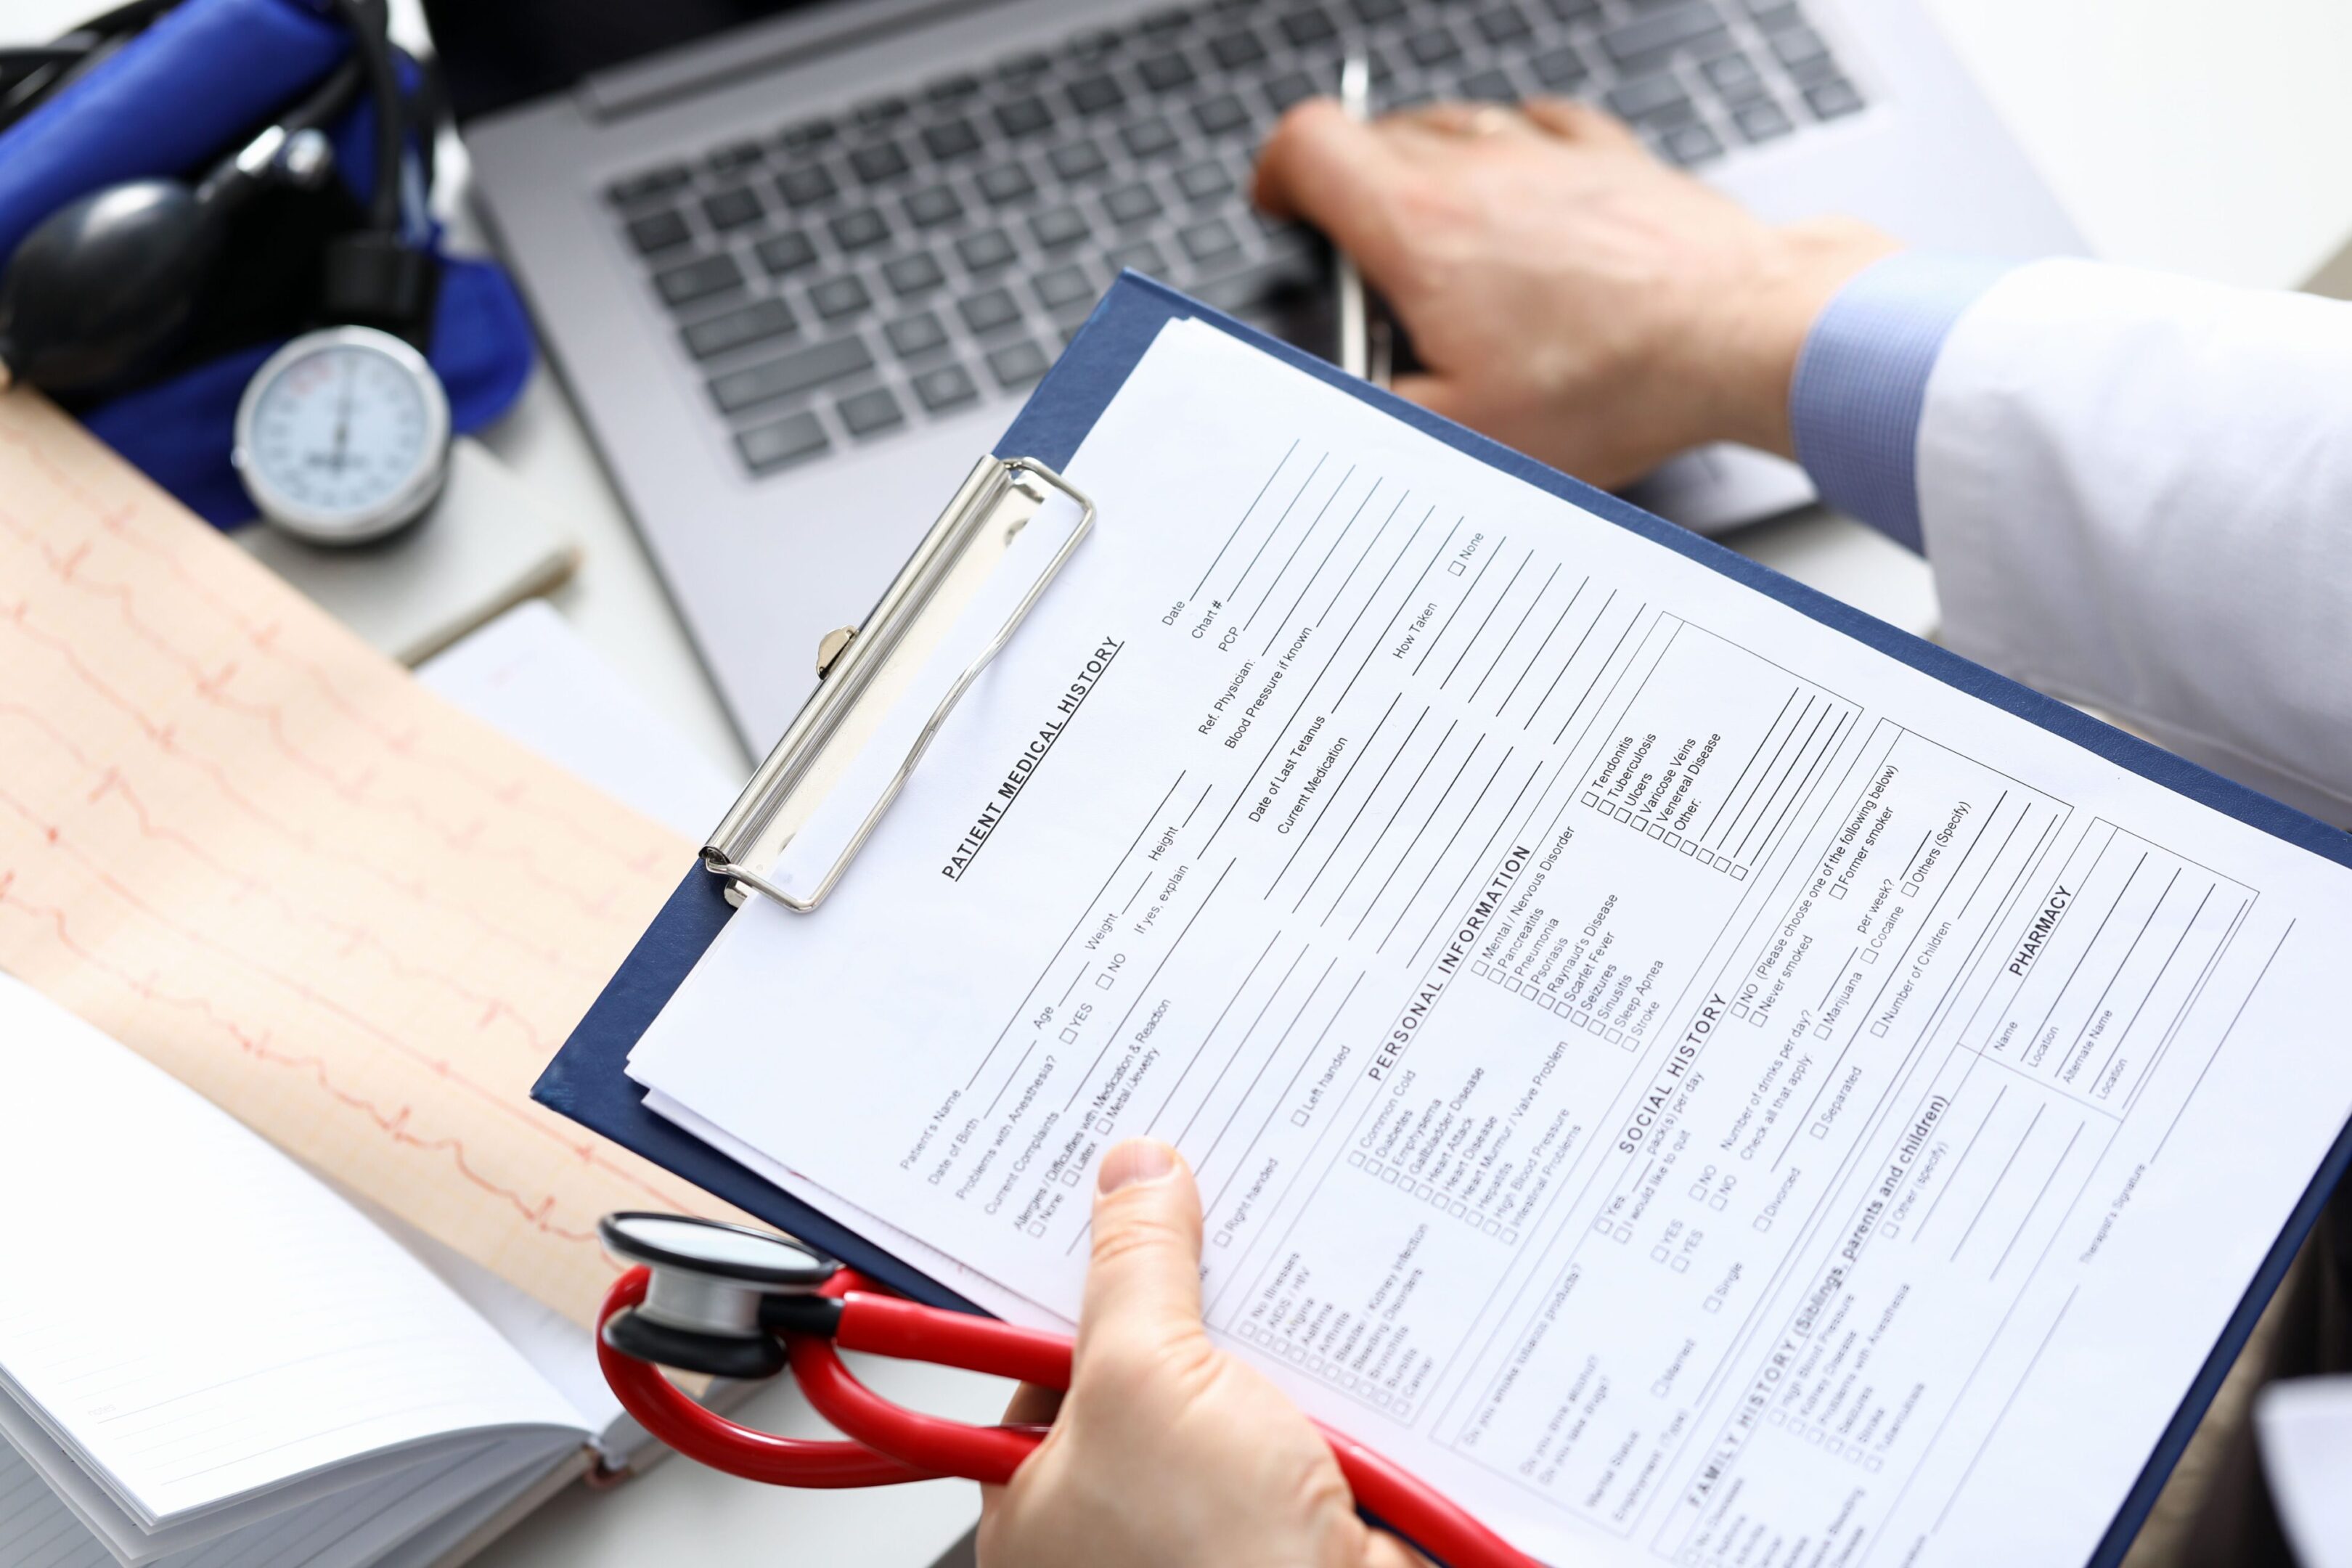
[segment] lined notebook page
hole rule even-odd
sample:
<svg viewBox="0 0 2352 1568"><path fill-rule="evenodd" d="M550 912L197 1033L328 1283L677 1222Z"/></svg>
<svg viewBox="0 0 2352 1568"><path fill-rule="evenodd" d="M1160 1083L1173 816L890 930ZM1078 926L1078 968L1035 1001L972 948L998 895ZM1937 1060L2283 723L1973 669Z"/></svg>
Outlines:
<svg viewBox="0 0 2352 1568"><path fill-rule="evenodd" d="M583 1323L614 1271L592 1234L598 1215L620 1207L723 1212L688 1186L527 1100L529 1086L691 861L691 846L436 700L182 509L37 396L0 395L0 962L294 1153Z"/></svg>
<svg viewBox="0 0 2352 1568"><path fill-rule="evenodd" d="M39 1288L0 1290L0 1379L144 1527L387 1449L480 1427L578 1428L579 1417L524 1361L428 1270L320 1184L213 1106L17 983L0 978L0 1189L16 1195L0 1209L0 1256L37 1262Z"/></svg>

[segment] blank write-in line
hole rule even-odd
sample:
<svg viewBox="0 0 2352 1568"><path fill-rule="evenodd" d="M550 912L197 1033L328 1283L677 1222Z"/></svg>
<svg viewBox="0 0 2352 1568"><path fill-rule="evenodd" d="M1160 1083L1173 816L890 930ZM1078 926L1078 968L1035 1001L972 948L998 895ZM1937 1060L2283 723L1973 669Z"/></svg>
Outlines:
<svg viewBox="0 0 2352 1568"><path fill-rule="evenodd" d="M1203 575L1191 598L1196 600L1204 590L1206 583L1246 524L1248 520L1297 448L1300 441L1295 438L1261 487L1260 490L1241 515L1228 537L1204 570Z"/></svg>
<svg viewBox="0 0 2352 1568"><path fill-rule="evenodd" d="M1356 469L1353 464L1340 477L1332 491L1318 508L1262 593L1259 601L1245 619L1243 629L1244 633L1249 630L1304 549L1342 493ZM1377 491L1381 481L1376 479L1366 499ZM1344 528L1339 537L1344 537Z"/></svg>

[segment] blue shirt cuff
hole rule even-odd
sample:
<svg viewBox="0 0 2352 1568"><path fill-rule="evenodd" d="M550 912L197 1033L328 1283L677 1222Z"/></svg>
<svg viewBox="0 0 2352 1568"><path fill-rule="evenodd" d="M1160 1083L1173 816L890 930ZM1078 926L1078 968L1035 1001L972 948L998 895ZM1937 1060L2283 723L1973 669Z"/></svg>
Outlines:
<svg viewBox="0 0 2352 1568"><path fill-rule="evenodd" d="M1874 263L1845 284L1816 319L1801 353L1790 387L1790 422L1795 452L1824 502L1875 527L1912 550L1924 552L1916 477L1917 438L1927 384L1946 337L1958 318L2013 263L1932 253L1904 252Z"/></svg>

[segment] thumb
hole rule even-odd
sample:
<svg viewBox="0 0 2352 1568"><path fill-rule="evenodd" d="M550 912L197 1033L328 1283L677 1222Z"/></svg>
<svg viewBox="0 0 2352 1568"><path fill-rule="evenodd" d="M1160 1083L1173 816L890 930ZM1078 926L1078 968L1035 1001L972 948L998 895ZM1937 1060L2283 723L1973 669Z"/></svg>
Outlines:
<svg viewBox="0 0 2352 1568"><path fill-rule="evenodd" d="M1174 1148L1150 1139L1134 1139L1113 1147L1099 1164L1092 1228L1092 1253L1079 1322L1080 1354L1090 1342L1129 1337L1163 1343L1200 1330L1201 1297L1198 1267L1202 1235L1199 1194L1191 1172Z"/></svg>

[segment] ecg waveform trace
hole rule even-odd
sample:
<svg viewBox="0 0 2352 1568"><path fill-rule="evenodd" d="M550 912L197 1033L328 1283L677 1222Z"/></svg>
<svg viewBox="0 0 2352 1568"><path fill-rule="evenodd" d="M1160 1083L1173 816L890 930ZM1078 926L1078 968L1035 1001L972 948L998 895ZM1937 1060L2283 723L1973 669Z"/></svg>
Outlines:
<svg viewBox="0 0 2352 1568"><path fill-rule="evenodd" d="M139 476L45 401L0 395L0 965L79 1012L313 1166L584 1323L614 1271L593 1237L597 1215L625 1206L730 1213L652 1165L530 1102L529 1085L691 861L692 847L440 701Z"/></svg>

